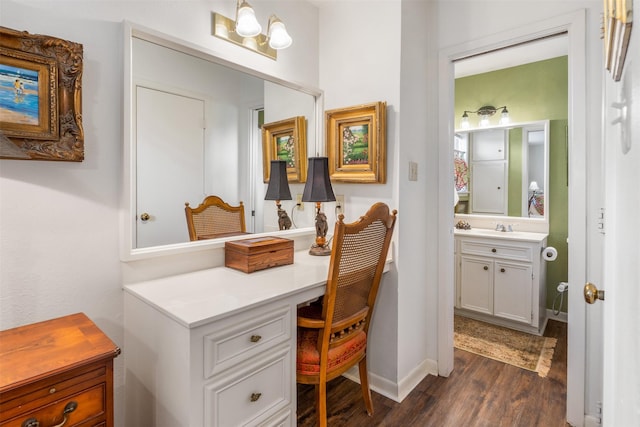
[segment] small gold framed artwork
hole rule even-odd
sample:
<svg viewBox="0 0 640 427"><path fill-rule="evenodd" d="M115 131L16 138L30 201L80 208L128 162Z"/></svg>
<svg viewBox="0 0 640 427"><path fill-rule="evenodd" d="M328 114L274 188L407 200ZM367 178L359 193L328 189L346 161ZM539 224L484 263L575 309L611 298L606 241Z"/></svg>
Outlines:
<svg viewBox="0 0 640 427"><path fill-rule="evenodd" d="M269 182L270 166L271 160L285 160L287 167L287 178L290 183L304 183L307 177L306 172L307 155L306 148L306 121L304 116L298 116L275 122L267 123L262 126L263 158L263 178L265 183Z"/></svg>
<svg viewBox="0 0 640 427"><path fill-rule="evenodd" d="M327 145L330 179L336 181L362 183L386 183L386 102L379 102L326 111L326 125Z"/></svg>
<svg viewBox="0 0 640 427"><path fill-rule="evenodd" d="M43 35L35 35L10 29L5 27L0 27L0 91L4 94L0 99L0 158L34 160L82 161L84 157L84 138L82 124L81 102L83 59L83 48L81 44Z"/></svg>
<svg viewBox="0 0 640 427"><path fill-rule="evenodd" d="M603 27L604 51L605 67L612 74L614 81L618 81L621 79L628 48L632 24L633 13L632 10L632 0L604 0Z"/></svg>

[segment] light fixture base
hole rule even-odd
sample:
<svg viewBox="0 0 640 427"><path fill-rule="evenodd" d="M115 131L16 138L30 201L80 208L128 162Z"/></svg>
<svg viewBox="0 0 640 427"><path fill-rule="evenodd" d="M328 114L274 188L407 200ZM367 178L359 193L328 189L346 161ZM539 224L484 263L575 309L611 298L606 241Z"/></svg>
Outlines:
<svg viewBox="0 0 640 427"><path fill-rule="evenodd" d="M277 51L269 46L266 35L262 34L252 37L242 37L235 32L235 21L220 14L214 12L212 18L213 35L219 38L250 50L261 54L274 60L277 60Z"/></svg>
<svg viewBox="0 0 640 427"><path fill-rule="evenodd" d="M321 246L314 244L310 247L309 253L310 255L319 256L327 256L331 254L331 248L327 245Z"/></svg>

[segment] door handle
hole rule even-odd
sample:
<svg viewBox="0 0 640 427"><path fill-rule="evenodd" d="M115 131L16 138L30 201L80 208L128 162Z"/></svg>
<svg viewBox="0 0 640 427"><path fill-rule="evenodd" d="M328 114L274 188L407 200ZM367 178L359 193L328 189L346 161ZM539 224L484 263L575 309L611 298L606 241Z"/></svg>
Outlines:
<svg viewBox="0 0 640 427"><path fill-rule="evenodd" d="M587 282L584 287L584 295L585 301L589 304L594 304L598 300L605 300L605 290L598 290L594 284Z"/></svg>
<svg viewBox="0 0 640 427"><path fill-rule="evenodd" d="M150 219L150 215L149 214L145 212L146 213L142 213L140 216L141 221L145 222L149 220Z"/></svg>

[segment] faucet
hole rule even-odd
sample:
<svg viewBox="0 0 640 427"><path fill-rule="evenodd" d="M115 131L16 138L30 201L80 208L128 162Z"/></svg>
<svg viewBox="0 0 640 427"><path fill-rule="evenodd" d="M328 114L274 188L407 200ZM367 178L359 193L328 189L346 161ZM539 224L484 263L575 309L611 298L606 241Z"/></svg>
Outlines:
<svg viewBox="0 0 640 427"><path fill-rule="evenodd" d="M494 230L504 232L506 231L505 225L504 227L504 224L497 223L496 225L496 229Z"/></svg>

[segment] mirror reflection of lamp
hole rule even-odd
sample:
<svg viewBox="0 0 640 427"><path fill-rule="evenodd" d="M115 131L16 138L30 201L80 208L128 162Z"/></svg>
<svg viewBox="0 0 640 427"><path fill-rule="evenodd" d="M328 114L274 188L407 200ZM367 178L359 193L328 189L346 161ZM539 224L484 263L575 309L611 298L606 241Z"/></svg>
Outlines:
<svg viewBox="0 0 640 427"><path fill-rule="evenodd" d="M531 206L536 203L536 197L537 193L539 193L540 189L538 185L537 181L531 181L530 185L529 186L529 192L531 192L531 196L529 197L528 204L528 216L531 216Z"/></svg>
<svg viewBox="0 0 640 427"><path fill-rule="evenodd" d="M292 224L291 220L284 209L281 208L280 200L292 200L287 177L286 162L283 160L272 160L271 164L268 188L265 196L265 200L275 200L277 208L279 230L289 230Z"/></svg>
<svg viewBox="0 0 640 427"><path fill-rule="evenodd" d="M326 216L321 210L321 202L332 202L336 200L331 184L328 169L328 157L311 157L308 159L307 180L304 189L302 199L303 202L316 202L316 216L315 220L316 236L315 242L311 247L309 251L310 255L320 255L318 256L330 255L331 249L326 238L328 227Z"/></svg>

